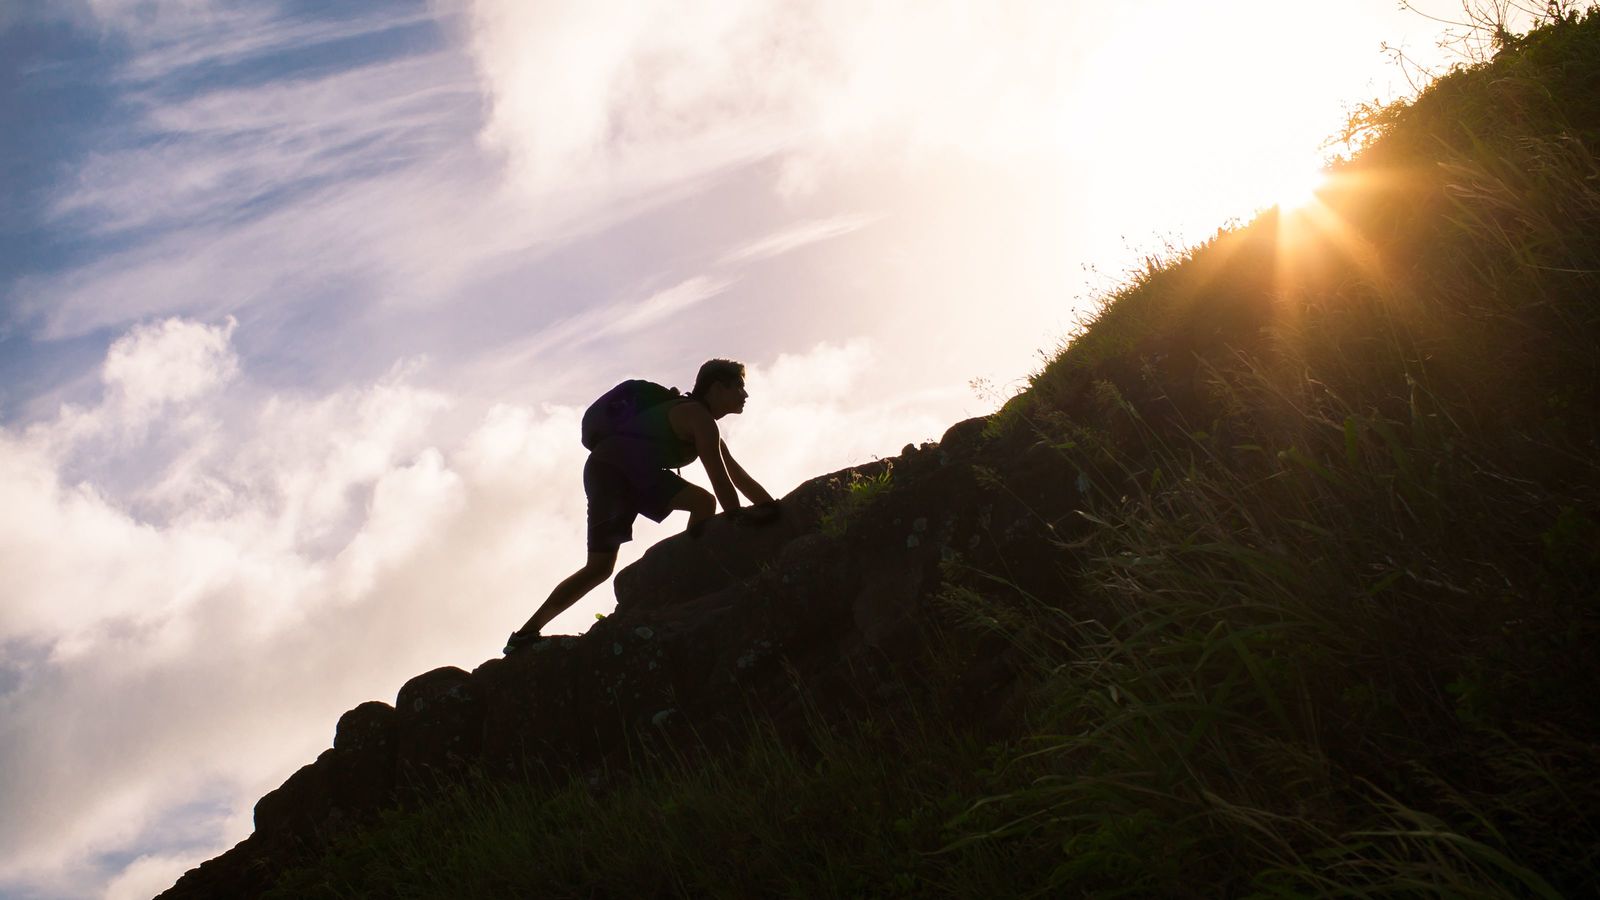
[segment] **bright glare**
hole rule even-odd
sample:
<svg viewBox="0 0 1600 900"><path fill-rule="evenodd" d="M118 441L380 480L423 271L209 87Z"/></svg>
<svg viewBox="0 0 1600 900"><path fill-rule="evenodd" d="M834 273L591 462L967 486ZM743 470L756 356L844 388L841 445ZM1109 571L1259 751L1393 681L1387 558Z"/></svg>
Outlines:
<svg viewBox="0 0 1600 900"><path fill-rule="evenodd" d="M1315 199L1316 192L1326 185L1327 179L1326 172L1319 168L1308 167L1298 170L1288 170L1280 174L1273 180L1271 197L1272 203L1285 212L1305 207Z"/></svg>

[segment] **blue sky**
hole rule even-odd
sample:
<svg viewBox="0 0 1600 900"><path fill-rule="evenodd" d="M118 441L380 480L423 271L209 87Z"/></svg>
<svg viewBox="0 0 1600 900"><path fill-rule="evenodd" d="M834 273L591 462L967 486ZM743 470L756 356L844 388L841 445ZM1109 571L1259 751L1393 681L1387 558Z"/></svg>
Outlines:
<svg viewBox="0 0 1600 900"><path fill-rule="evenodd" d="M112 116L110 92L99 84L110 68L96 56L98 42L84 38L65 23L23 23L0 33L0 66L4 66L0 97L8 134L0 183L0 201L8 211L0 244L0 267L8 296L18 281L31 274L66 268L87 252L82 240L43 226L51 185L93 146L93 138ZM0 333L0 415L7 415L19 398L30 393L65 367L66 347L54 354L31 354L26 330L8 319ZM97 356L103 345L82 347L78 355Z"/></svg>
<svg viewBox="0 0 1600 900"><path fill-rule="evenodd" d="M583 556L578 411L617 380L641 375L685 387L702 359L730 355L750 364L750 407L725 429L739 461L776 495L811 477L928 439L1012 393L1127 265L1166 244L1187 245L1305 185L1350 104L1408 90L1377 48L1387 40L1428 59L1434 25L1374 0L1318 11L1278 2L982 5L955 0L664 4L452 0L326 4L254 0L88 0L0 7L0 570L0 897L147 897L249 833L252 803L329 743L338 714L438 665L475 666ZM577 633L613 601L603 587L554 624ZM623 564L682 522L638 529Z"/></svg>

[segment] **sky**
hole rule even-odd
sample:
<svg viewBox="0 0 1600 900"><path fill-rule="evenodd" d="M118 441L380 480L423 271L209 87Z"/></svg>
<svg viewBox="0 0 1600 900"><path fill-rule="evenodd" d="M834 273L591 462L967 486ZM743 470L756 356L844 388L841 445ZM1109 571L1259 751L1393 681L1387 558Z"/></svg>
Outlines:
<svg viewBox="0 0 1600 900"><path fill-rule="evenodd" d="M180 0L4 0L0 5L0 743L0 898L148 897L250 833L253 802L330 744L337 715L435 666L478 666L584 558L580 410L618 380L641 376L687 389L701 360L729 356L748 364L749 407L722 424L732 454L775 496L810 478L927 440L1014 394L1109 288L1144 256L1191 244L1308 186L1352 105L1412 92L1382 43L1431 62L1438 24L1395 8L1394 0L1072 3L1061 0L706 0L699 2ZM615 603L608 584L556 620L549 632L578 634ZM683 523L640 523L619 567Z"/></svg>

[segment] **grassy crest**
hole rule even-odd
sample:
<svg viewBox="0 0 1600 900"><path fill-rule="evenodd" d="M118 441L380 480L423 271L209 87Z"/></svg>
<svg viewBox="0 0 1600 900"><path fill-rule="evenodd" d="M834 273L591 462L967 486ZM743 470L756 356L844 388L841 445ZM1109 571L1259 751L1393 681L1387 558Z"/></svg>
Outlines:
<svg viewBox="0 0 1600 900"><path fill-rule="evenodd" d="M578 785L552 795L511 788L463 788L435 807L396 816L280 887L280 896L1084 896L1600 896L1600 643L1600 161L1600 15L1592 13L1515 39L1493 62L1446 76L1414 102L1361 113L1351 130L1365 142L1310 211L1273 213L1134 276L993 421L994 436L1022 434L1055 450L1061 476L1085 488L1081 509L1037 511L1059 525L1067 573L1052 596L993 588L1001 579L953 567L944 600L1024 648L1036 665L1036 686L1022 739L985 748L933 711L912 723L872 723L803 752L758 739L744 756L694 767L659 764L603 796Z"/></svg>

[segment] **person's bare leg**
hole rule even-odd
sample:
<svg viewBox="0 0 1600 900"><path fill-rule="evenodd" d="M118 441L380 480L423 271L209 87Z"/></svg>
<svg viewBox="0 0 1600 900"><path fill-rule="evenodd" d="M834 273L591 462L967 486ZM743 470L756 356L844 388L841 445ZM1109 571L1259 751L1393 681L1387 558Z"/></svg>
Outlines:
<svg viewBox="0 0 1600 900"><path fill-rule="evenodd" d="M513 634L513 644L520 637L530 638L541 633L546 625L609 577L615 566L617 550L606 552L590 552L586 565L558 584L546 600L526 623ZM716 499L710 492L689 484L671 499L669 507L674 510L687 510L690 514L688 530L691 535L697 534L700 526L716 514Z"/></svg>
<svg viewBox="0 0 1600 900"><path fill-rule="evenodd" d="M617 555L617 550L602 552L591 552L585 565L557 585L546 600L533 615L516 633L530 636L541 633L543 628L582 597L606 580L613 571Z"/></svg>
<svg viewBox="0 0 1600 900"><path fill-rule="evenodd" d="M692 536L697 536L704 523L716 514L716 499L711 493L697 486L689 485L680 490L670 501L670 508L676 510L686 510L690 513L686 531Z"/></svg>

